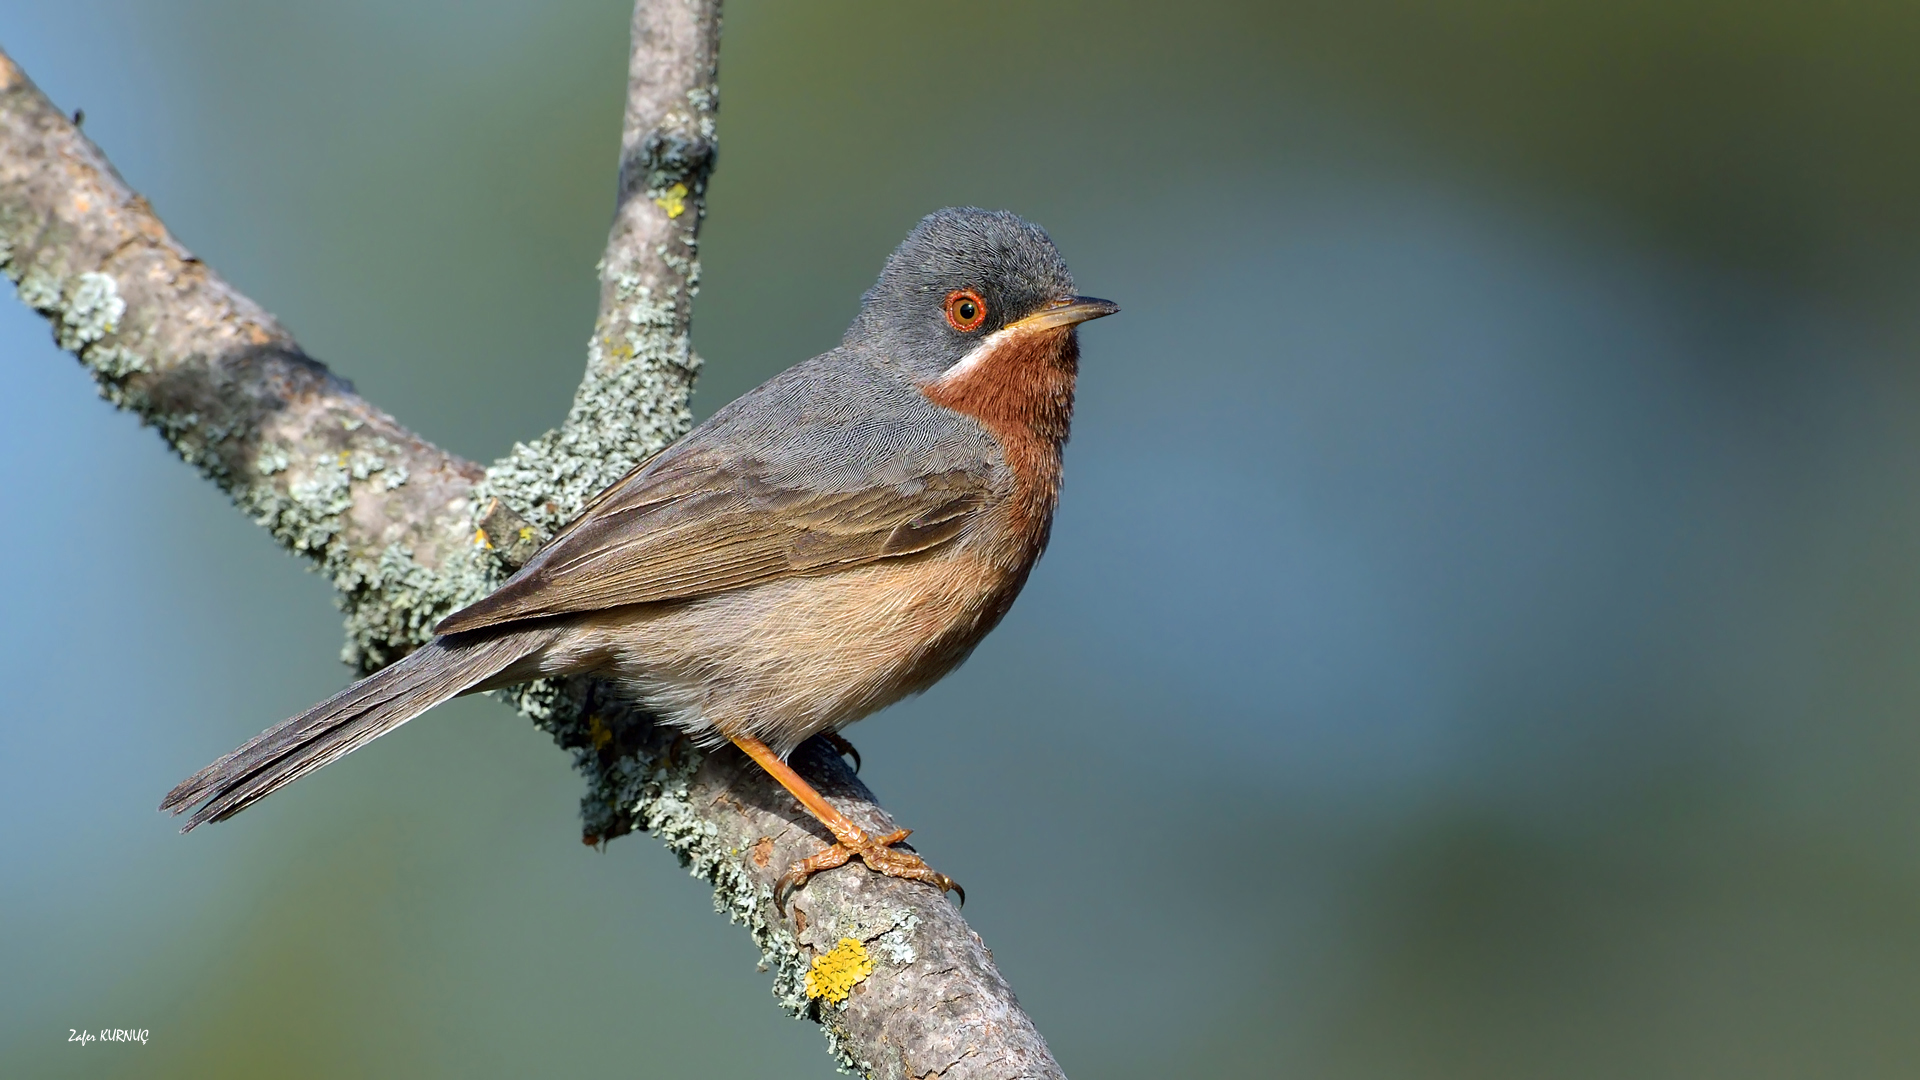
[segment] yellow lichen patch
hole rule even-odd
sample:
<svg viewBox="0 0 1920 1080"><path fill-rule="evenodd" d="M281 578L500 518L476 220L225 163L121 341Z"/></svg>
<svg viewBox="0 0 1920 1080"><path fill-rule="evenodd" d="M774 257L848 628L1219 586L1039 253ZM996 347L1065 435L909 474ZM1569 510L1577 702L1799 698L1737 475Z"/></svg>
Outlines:
<svg viewBox="0 0 1920 1080"><path fill-rule="evenodd" d="M596 750L603 749L612 742L614 737L612 731L605 725L600 716L596 715L589 715L589 736Z"/></svg>
<svg viewBox="0 0 1920 1080"><path fill-rule="evenodd" d="M655 203L662 207L670 218L678 218L686 209L684 201L690 190L682 183L676 183L654 198Z"/></svg>
<svg viewBox="0 0 1920 1080"><path fill-rule="evenodd" d="M874 969L874 964L862 943L856 939L843 937L831 951L815 959L805 978L805 989L809 998L824 998L832 1004L845 1001L853 987L870 975Z"/></svg>
<svg viewBox="0 0 1920 1080"><path fill-rule="evenodd" d="M493 546L486 532L483 528L476 528L474 539L474 544L479 547L489 550L494 550Z"/></svg>
<svg viewBox="0 0 1920 1080"><path fill-rule="evenodd" d="M605 355L617 362L622 362L632 359L635 354L633 346L625 342L617 342L611 338L603 338L602 343Z"/></svg>

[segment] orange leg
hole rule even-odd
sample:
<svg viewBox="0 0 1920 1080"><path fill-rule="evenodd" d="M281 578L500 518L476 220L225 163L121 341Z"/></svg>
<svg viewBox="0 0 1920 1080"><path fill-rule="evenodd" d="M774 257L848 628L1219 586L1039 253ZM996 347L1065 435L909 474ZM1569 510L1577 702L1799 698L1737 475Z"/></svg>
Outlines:
<svg viewBox="0 0 1920 1080"><path fill-rule="evenodd" d="M858 855L872 871L885 875L932 884L944 891L957 891L963 903L965 894L952 879L931 869L917 854L892 847L910 834L911 830L902 829L876 839L840 812L761 741L750 737L732 737L733 742L785 788L813 816L829 829L836 842L825 850L792 866L775 886L774 900L783 915L786 901L813 873L842 866Z"/></svg>

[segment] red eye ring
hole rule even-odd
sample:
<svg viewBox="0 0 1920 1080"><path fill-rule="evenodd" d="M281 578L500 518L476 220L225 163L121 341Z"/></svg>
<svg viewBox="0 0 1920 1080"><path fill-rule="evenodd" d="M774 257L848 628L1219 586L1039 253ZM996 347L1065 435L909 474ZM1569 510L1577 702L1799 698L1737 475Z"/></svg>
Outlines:
<svg viewBox="0 0 1920 1080"><path fill-rule="evenodd" d="M947 295L945 302L945 314L948 322L955 330L964 333L972 332L984 324L987 318L987 305L978 293L972 290L957 290Z"/></svg>

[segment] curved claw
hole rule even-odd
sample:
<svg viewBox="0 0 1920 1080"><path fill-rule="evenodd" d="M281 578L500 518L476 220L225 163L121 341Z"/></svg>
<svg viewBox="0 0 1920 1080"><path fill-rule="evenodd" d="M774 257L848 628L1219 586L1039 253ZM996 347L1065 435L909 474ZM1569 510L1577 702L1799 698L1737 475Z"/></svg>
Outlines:
<svg viewBox="0 0 1920 1080"><path fill-rule="evenodd" d="M852 759L854 771L857 775L862 769L862 761L860 753L849 741L836 732L823 732L822 737L839 755Z"/></svg>
<svg viewBox="0 0 1920 1080"><path fill-rule="evenodd" d="M773 896L777 912L784 918L786 914L786 903L791 897L807 880L814 873L844 865L852 856L853 852L843 845L836 843L816 854L793 864L776 884Z"/></svg>

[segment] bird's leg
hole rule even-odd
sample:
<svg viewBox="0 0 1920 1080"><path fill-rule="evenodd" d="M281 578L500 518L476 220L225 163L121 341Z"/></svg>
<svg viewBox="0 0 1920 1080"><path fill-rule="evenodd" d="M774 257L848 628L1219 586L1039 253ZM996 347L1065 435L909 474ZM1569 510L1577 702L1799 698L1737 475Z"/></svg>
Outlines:
<svg viewBox="0 0 1920 1080"><path fill-rule="evenodd" d="M841 866L857 855L872 871L894 877L925 882L946 891L957 891L964 903L964 892L952 879L931 869L917 854L892 847L909 836L911 830L901 829L876 839L831 805L827 800L762 741L738 735L731 740L800 802L803 807L829 830L836 842L825 850L793 865L776 884L774 897L777 909L784 913L786 899L814 873Z"/></svg>

